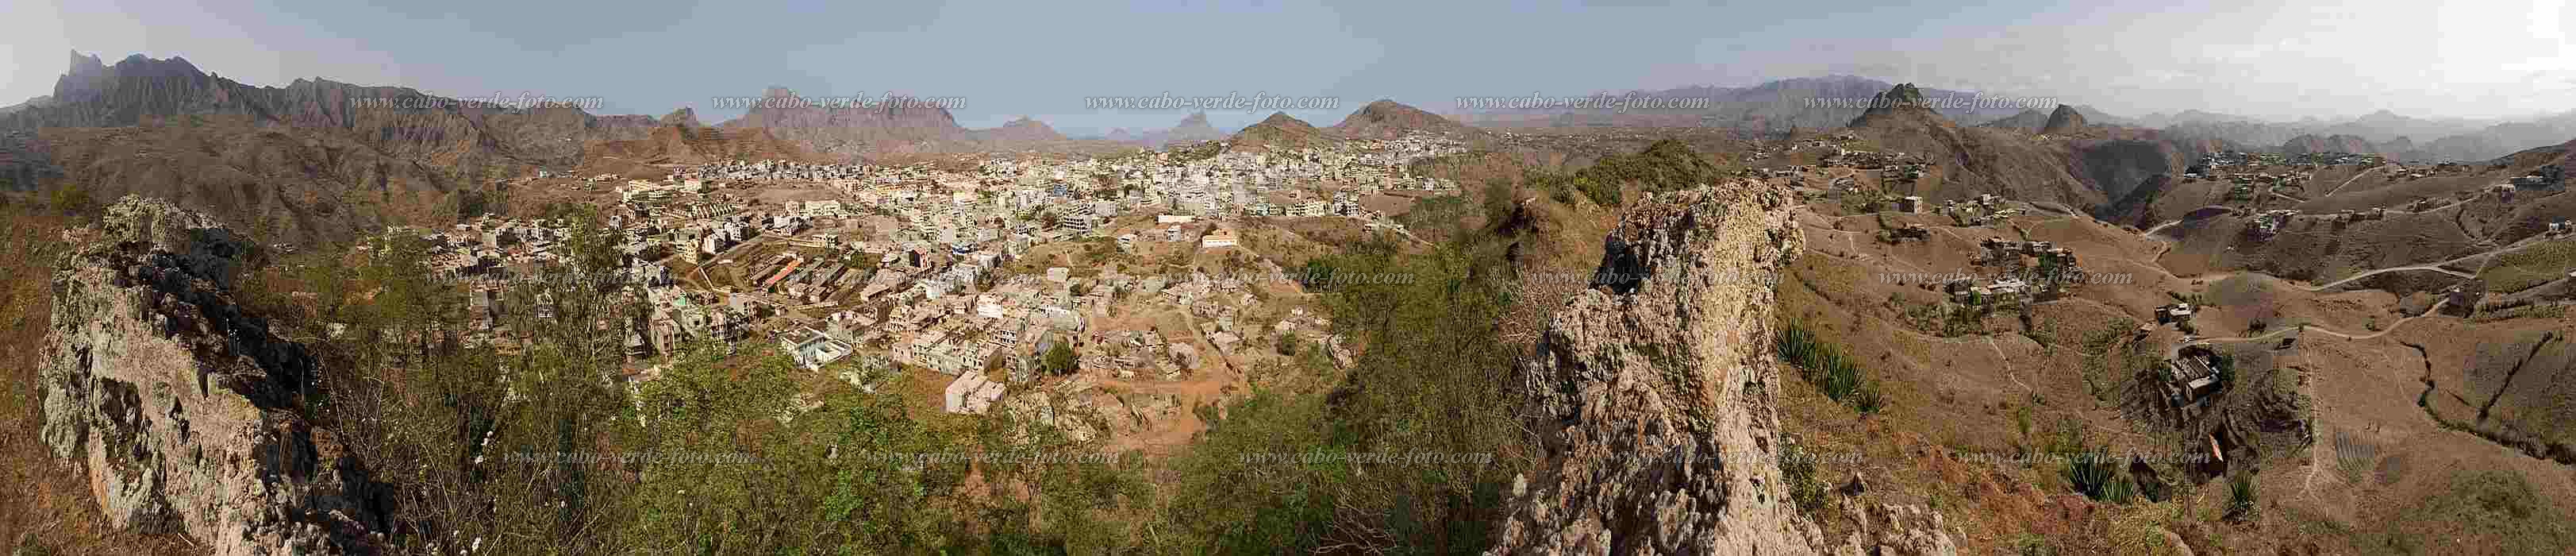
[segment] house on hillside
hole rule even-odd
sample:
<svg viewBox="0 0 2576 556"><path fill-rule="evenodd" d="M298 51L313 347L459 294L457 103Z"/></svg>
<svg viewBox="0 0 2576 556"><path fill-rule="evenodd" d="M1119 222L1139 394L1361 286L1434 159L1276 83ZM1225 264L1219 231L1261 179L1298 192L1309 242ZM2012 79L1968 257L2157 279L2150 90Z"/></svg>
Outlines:
<svg viewBox="0 0 2576 556"><path fill-rule="evenodd" d="M801 328L792 333L783 335L779 339L782 350L788 351L798 365L809 370L815 370L849 355L854 351L853 346L821 332L808 328Z"/></svg>

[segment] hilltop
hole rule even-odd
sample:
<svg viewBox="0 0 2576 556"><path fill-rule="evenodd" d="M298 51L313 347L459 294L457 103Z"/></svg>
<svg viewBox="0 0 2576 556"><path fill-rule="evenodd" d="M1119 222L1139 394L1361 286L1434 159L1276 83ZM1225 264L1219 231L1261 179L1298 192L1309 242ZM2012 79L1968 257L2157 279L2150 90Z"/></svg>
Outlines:
<svg viewBox="0 0 2576 556"><path fill-rule="evenodd" d="M977 140L1005 147L1064 141L1068 139L1046 124L1026 116L1021 116L1000 127L988 130L977 130L972 132Z"/></svg>
<svg viewBox="0 0 2576 556"><path fill-rule="evenodd" d="M1287 149L1313 147L1336 139L1335 135L1281 112L1277 112L1265 119L1234 134L1229 141L1228 150L1242 152L1257 152L1269 149Z"/></svg>
<svg viewBox="0 0 2576 556"><path fill-rule="evenodd" d="M876 152L903 150L925 144L965 139L969 134L946 108L904 96L885 99L807 99L784 87L771 87L741 117L718 124L725 129L765 128L781 139L799 142L820 153L847 157Z"/></svg>
<svg viewBox="0 0 2576 556"><path fill-rule="evenodd" d="M2040 131L2044 134L2057 135L2080 132L2088 125L2084 115L2071 106L2060 104L2055 107Z"/></svg>
<svg viewBox="0 0 2576 556"><path fill-rule="evenodd" d="M657 123L664 126L676 126L692 128L705 126L696 117L692 108L683 107L660 118Z"/></svg>
<svg viewBox="0 0 2576 556"><path fill-rule="evenodd" d="M1357 138L1392 138L1410 132L1426 132L1457 137L1472 138L1485 137L1485 133L1445 117L1391 100L1382 99L1371 103L1345 117L1343 121L1330 128L1333 132L1344 137Z"/></svg>

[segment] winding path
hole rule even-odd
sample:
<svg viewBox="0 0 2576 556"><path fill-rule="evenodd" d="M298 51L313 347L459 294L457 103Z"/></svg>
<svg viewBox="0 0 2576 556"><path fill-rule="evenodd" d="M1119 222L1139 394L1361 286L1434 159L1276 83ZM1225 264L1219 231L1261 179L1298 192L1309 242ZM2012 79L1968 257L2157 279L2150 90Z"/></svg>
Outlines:
<svg viewBox="0 0 2576 556"><path fill-rule="evenodd" d="M2363 176L2385 167L2385 165L2369 168L2357 173L2327 192L2318 196L2319 200L2334 194L2344 187Z"/></svg>
<svg viewBox="0 0 2576 556"><path fill-rule="evenodd" d="M2400 271L2429 271L2441 273L2462 279L2475 279L2474 275L2442 267L2453 260L2440 263L2394 267L2377 269L2355 274L2351 276L2321 285L2306 287L2306 291L2317 292L2334 288L2353 281L2387 272ZM2469 255L2473 257L2488 254L2492 252Z"/></svg>

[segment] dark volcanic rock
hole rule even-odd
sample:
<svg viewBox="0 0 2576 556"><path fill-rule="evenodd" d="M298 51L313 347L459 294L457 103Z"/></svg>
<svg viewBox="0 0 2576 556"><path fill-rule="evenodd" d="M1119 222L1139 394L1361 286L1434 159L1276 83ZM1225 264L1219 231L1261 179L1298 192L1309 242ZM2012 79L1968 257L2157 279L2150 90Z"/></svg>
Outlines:
<svg viewBox="0 0 2576 556"><path fill-rule="evenodd" d="M2082 131L2087 125L2085 116L2069 105L2060 104L2055 107L2040 132L2044 134L2058 135Z"/></svg>
<svg viewBox="0 0 2576 556"><path fill-rule="evenodd" d="M1861 115L1852 120L1848 127L1867 127L1899 118L1926 117L1948 121L1928 105L1921 91L1910 83L1900 83L1881 93L1874 95L1870 104Z"/></svg>

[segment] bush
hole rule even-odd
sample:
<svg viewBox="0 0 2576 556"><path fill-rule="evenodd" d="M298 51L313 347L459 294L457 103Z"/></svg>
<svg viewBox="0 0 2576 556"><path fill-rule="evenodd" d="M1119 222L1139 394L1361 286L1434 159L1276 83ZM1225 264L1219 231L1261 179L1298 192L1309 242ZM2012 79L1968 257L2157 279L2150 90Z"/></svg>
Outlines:
<svg viewBox="0 0 2576 556"><path fill-rule="evenodd" d="M2256 496L2250 473L2237 473L2230 478L2228 503L2225 518L2232 521L2250 517L2256 506Z"/></svg>
<svg viewBox="0 0 2576 556"><path fill-rule="evenodd" d="M1073 352L1068 346L1070 340L1056 342L1045 352L1042 362L1042 368L1049 375L1067 375L1073 373L1078 367L1078 362Z"/></svg>
<svg viewBox="0 0 2576 556"><path fill-rule="evenodd" d="M1792 323L1785 326L1775 338L1775 347L1782 358L1800 370L1801 377L1815 385L1831 399L1847 404L1862 413L1876 413L1884 408L1885 402L1875 381L1865 378L1860 368L1836 346L1824 342L1817 335L1798 324Z"/></svg>
<svg viewBox="0 0 2576 556"><path fill-rule="evenodd" d="M2050 452L2067 459L2060 473L2074 490L2092 500L2124 504L2137 499L2140 490L2137 484L2123 471L2123 467L2106 446L2091 446L2079 423L2070 420L2062 423L2058 438L2051 447Z"/></svg>
<svg viewBox="0 0 2576 556"><path fill-rule="evenodd" d="M1810 456L1795 442L1784 442L1782 450L1778 453L1777 458L1793 502L1802 513L1814 515L1824 508L1827 488L1817 476L1815 458Z"/></svg>
<svg viewBox="0 0 2576 556"><path fill-rule="evenodd" d="M50 192L49 204L55 211L66 214L78 214L89 212L95 204L86 188L75 184L66 184Z"/></svg>

